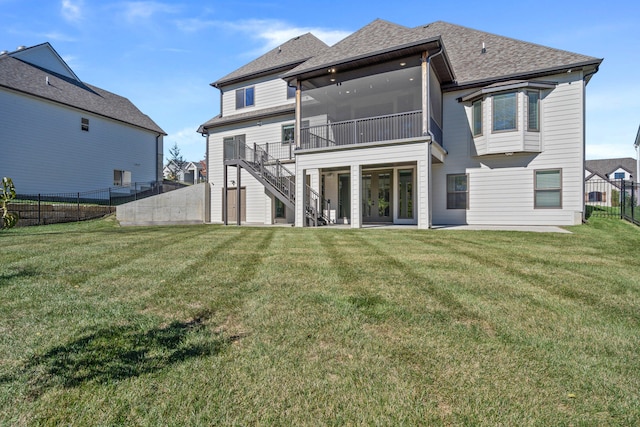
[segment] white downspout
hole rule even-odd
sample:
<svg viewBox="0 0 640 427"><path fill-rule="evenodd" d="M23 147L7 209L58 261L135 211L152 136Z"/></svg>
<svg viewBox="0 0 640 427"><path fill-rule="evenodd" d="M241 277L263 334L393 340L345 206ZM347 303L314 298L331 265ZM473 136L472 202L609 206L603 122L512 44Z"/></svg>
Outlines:
<svg viewBox="0 0 640 427"><path fill-rule="evenodd" d="M435 137L431 131L430 126L430 83L431 67L430 69L431 58L432 58L443 53L441 46L437 53L429 56L428 52L423 53L422 62L422 78L423 82L426 82L425 93L422 99L424 116L423 119L423 134L431 136L427 148L427 156L426 171L428 179L427 187L427 227L432 229L432 154L432 143Z"/></svg>

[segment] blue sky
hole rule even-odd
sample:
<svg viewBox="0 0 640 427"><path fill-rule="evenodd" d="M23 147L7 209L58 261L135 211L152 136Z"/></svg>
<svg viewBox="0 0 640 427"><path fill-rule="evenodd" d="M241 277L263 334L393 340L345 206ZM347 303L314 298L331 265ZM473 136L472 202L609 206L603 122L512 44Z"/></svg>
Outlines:
<svg viewBox="0 0 640 427"><path fill-rule="evenodd" d="M328 44L332 44L377 18L411 27L441 20L489 32L604 59L599 71L587 86L587 158L635 157L633 144L640 121L640 57L639 2L627 0L565 2L544 0L535 2L487 1L428 2L424 1L346 1L342 2L266 1L184 1L0 0L0 50L13 51L19 45L31 46L48 41L83 81L127 97L166 131L165 158L172 144L177 143L185 158L196 161L204 157L206 140L195 132L199 125L219 113L219 92L209 84L290 38L310 31Z"/></svg>

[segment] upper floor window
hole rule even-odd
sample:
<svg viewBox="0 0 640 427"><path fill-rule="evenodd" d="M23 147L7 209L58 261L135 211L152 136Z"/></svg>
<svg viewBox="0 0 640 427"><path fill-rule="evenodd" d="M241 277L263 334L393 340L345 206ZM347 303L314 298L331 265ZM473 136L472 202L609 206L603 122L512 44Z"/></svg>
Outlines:
<svg viewBox="0 0 640 427"><path fill-rule="evenodd" d="M240 109L246 107L254 105L254 87L246 87L248 88L237 89L235 94L236 96L236 109Z"/></svg>
<svg viewBox="0 0 640 427"><path fill-rule="evenodd" d="M482 128L482 98L472 103L473 115L473 136L477 136L481 135L483 131Z"/></svg>
<svg viewBox="0 0 640 427"><path fill-rule="evenodd" d="M292 87L288 85L287 86L287 99L295 98L296 94L296 87Z"/></svg>
<svg viewBox="0 0 640 427"><path fill-rule="evenodd" d="M84 131L89 131L89 119L87 118L81 118L81 130Z"/></svg>
<svg viewBox="0 0 640 427"><path fill-rule="evenodd" d="M493 103L493 113L492 115L493 131L508 131L517 129L517 92L511 92L509 93L497 94L492 97Z"/></svg>
<svg viewBox="0 0 640 427"><path fill-rule="evenodd" d="M530 131L540 131L539 122L539 107L540 93L537 91L527 91L526 94L527 94L528 120L528 125L527 129Z"/></svg>
<svg viewBox="0 0 640 427"><path fill-rule="evenodd" d="M625 173L623 172L615 172L614 175L614 179L618 180L625 179Z"/></svg>

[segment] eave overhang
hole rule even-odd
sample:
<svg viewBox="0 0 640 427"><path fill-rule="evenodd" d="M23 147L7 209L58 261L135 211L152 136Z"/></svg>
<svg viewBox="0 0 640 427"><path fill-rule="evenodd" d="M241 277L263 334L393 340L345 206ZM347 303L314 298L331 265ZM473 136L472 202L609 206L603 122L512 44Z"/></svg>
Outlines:
<svg viewBox="0 0 640 427"><path fill-rule="evenodd" d="M446 92L482 87L490 84L510 81L515 80L525 80L544 77L552 75L573 72L579 69L585 72L585 79L587 83L596 72L603 59L595 59L597 60L588 61L543 69L533 71L500 76L479 80L460 83L454 82L442 85L442 90Z"/></svg>
<svg viewBox="0 0 640 427"><path fill-rule="evenodd" d="M289 83L298 80L305 80L325 75L328 73L335 73L342 72L391 61L413 55L419 56L426 51L431 55L442 51L442 55L439 55L434 58L433 63L437 73L444 82L452 82L456 79L446 54L440 36L431 38L398 46L357 56L347 58L333 62L327 62L310 68L297 71L295 69L283 74L281 77Z"/></svg>
<svg viewBox="0 0 640 427"><path fill-rule="evenodd" d="M310 58L306 58L306 59L294 61L289 63L251 73L244 75L226 79L224 78L211 83L210 82L210 86L220 89L222 87L230 85L244 81L261 77L269 75L281 73L296 67L304 62Z"/></svg>
<svg viewBox="0 0 640 427"><path fill-rule="evenodd" d="M458 98L458 102L465 102L477 99L487 94L514 90L523 88L540 89L552 89L556 87L558 83L552 82L530 81L509 81L501 84L494 84L471 93L465 96Z"/></svg>
<svg viewBox="0 0 640 427"><path fill-rule="evenodd" d="M290 114L294 114L295 110L295 104L289 104L287 105L252 111L247 113L243 113L226 116L219 115L210 120L199 127L197 132L202 134L209 130L224 126L269 118Z"/></svg>

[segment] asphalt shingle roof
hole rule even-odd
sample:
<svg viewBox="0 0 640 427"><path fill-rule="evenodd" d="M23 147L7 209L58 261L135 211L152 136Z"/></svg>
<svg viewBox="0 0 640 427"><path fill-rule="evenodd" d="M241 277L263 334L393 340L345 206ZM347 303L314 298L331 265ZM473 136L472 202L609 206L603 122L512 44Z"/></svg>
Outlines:
<svg viewBox="0 0 640 427"><path fill-rule="evenodd" d="M635 175L636 164L636 160L632 158L611 158L613 159L608 159L586 160L585 165L586 169L603 177L614 178L610 174L620 168L624 168L633 175Z"/></svg>
<svg viewBox="0 0 640 427"><path fill-rule="evenodd" d="M340 63L345 63L366 56L374 56L384 51L425 41L441 39L456 80L453 86L462 86L499 79L512 78L573 66L588 64L599 64L601 59L543 46L440 21L414 28L410 28L378 19L366 26L285 74L284 77L292 77ZM484 42L485 52L481 51Z"/></svg>
<svg viewBox="0 0 640 427"><path fill-rule="evenodd" d="M371 56L381 52L407 45L411 45L429 39L437 39L438 35L426 35L412 29L380 19L372 22L289 72L285 76L292 76L346 62L356 58Z"/></svg>
<svg viewBox="0 0 640 427"><path fill-rule="evenodd" d="M254 110L247 112L225 116L218 115L208 121L199 127L198 132L202 133L205 128L213 128L231 124L243 122L258 119L294 113L295 111L295 104L291 103L290 104Z"/></svg>
<svg viewBox="0 0 640 427"><path fill-rule="evenodd" d="M312 33L308 33L294 38L225 76L211 84L217 87L235 82L249 77L294 67L328 48L326 44L317 38Z"/></svg>
<svg viewBox="0 0 640 427"><path fill-rule="evenodd" d="M144 114L128 99L102 89L33 65L8 55L1 55L0 60L0 86L9 89L28 94L116 120L159 133L167 135L154 121Z"/></svg>
<svg viewBox="0 0 640 427"><path fill-rule="evenodd" d="M559 69L574 65L590 63L599 64L602 60L597 58L518 40L440 21L414 29L426 36L441 36L455 74L458 86L507 77L522 76L548 70ZM484 42L486 51L482 54L482 46Z"/></svg>

